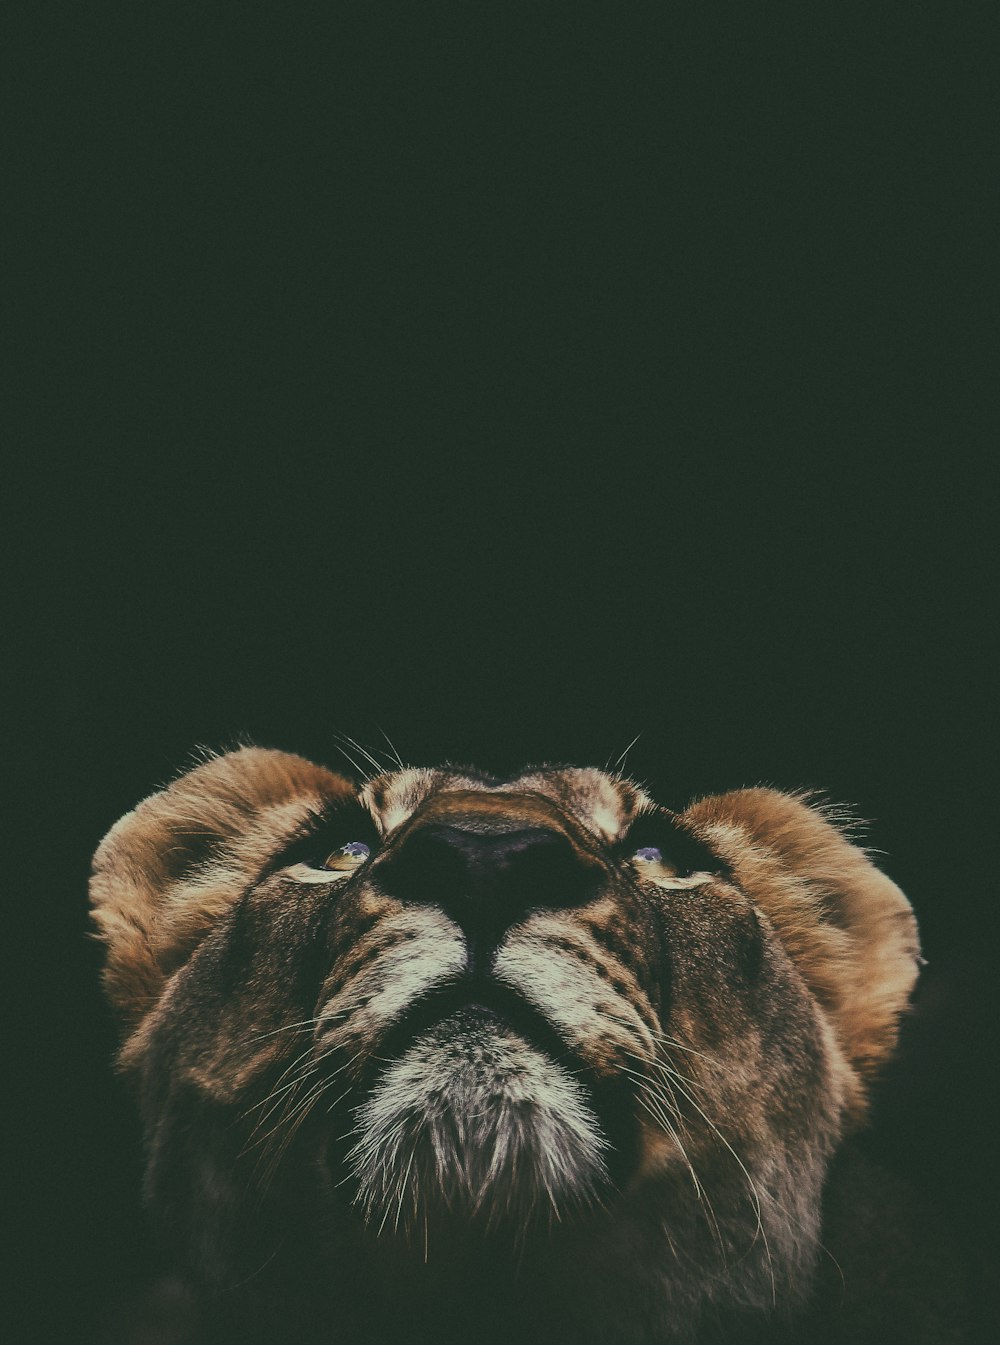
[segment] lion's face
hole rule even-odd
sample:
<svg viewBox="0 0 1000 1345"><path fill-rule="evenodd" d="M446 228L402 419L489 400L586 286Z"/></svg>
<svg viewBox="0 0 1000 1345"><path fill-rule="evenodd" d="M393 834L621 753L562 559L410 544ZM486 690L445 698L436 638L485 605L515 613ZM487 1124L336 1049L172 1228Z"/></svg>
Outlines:
<svg viewBox="0 0 1000 1345"><path fill-rule="evenodd" d="M96 856L95 915L109 949L108 988L132 1024L122 1061L139 1076L149 1144L148 1194L203 1281L226 1288L272 1258L325 1263L323 1294L350 1301L362 1275L438 1276L450 1265L507 1265L548 1281L584 1339L607 1339L607 1311L614 1311L615 1340L680 1337L707 1311L764 1311L804 1293L816 1254L821 1190L829 1157L844 1129L862 1117L866 1079L890 1048L914 976L915 928L906 900L820 812L776 791L752 790L702 801L677 816L629 782L592 769L543 768L501 781L463 770L403 770L356 787L297 758L249 749L202 765L118 823Z"/></svg>

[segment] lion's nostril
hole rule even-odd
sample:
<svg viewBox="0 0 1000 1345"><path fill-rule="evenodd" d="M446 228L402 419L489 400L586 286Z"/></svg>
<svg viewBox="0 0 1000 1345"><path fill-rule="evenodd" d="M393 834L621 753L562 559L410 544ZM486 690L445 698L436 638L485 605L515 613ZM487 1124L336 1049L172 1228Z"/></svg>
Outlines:
<svg viewBox="0 0 1000 1345"><path fill-rule="evenodd" d="M578 849L566 835L547 827L526 827L518 830L494 832L468 829L448 824L434 823L413 829L383 862L380 875L387 890L402 901L437 904L464 930L475 961L480 962L496 947L506 930L535 908L556 909L579 905L592 897L599 871L594 861Z"/></svg>

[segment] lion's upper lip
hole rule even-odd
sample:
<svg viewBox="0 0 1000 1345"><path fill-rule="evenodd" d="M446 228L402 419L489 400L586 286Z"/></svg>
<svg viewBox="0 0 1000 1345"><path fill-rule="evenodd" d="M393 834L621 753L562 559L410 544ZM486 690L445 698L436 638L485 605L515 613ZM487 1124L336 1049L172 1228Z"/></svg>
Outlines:
<svg viewBox="0 0 1000 1345"><path fill-rule="evenodd" d="M563 1061L573 1055L571 1048L548 1019L516 990L488 976L465 975L433 988L414 1002L386 1034L378 1054L384 1060L397 1058L424 1031L463 1011L494 1018L555 1061Z"/></svg>

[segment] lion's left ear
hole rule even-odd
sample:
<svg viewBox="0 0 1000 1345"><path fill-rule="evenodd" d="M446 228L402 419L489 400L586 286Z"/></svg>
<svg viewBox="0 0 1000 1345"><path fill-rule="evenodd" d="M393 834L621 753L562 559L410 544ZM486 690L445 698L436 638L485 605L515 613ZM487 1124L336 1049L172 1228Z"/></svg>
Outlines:
<svg viewBox="0 0 1000 1345"><path fill-rule="evenodd" d="M245 748L205 762L145 800L112 827L95 854L90 888L93 918L107 951L104 979L106 991L127 1026L134 1026L156 1003L167 979L187 958L202 938L251 884L274 853L310 813L331 799L355 794L352 783L298 756L259 748Z"/></svg>
<svg viewBox="0 0 1000 1345"><path fill-rule="evenodd" d="M828 1017L856 1081L853 1111L863 1113L865 1084L893 1052L901 1018L918 975L919 944L917 926L910 904L898 887L872 864L862 849L851 843L825 810L802 797L764 788L751 788L703 799L690 806L681 817L731 868L736 883L769 918L791 957Z"/></svg>

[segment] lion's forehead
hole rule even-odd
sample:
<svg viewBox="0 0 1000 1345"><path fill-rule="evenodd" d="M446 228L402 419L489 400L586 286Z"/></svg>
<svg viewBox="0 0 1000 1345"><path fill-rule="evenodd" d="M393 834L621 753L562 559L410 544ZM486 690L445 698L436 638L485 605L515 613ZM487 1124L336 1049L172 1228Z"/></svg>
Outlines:
<svg viewBox="0 0 1000 1345"><path fill-rule="evenodd" d="M359 796L384 835L398 828L429 796L452 791L481 793L502 801L504 795L534 793L551 800L601 840L612 840L621 835L635 816L656 806L646 793L633 782L590 767L530 767L515 776L500 780L466 768L410 768L375 778L367 783Z"/></svg>

